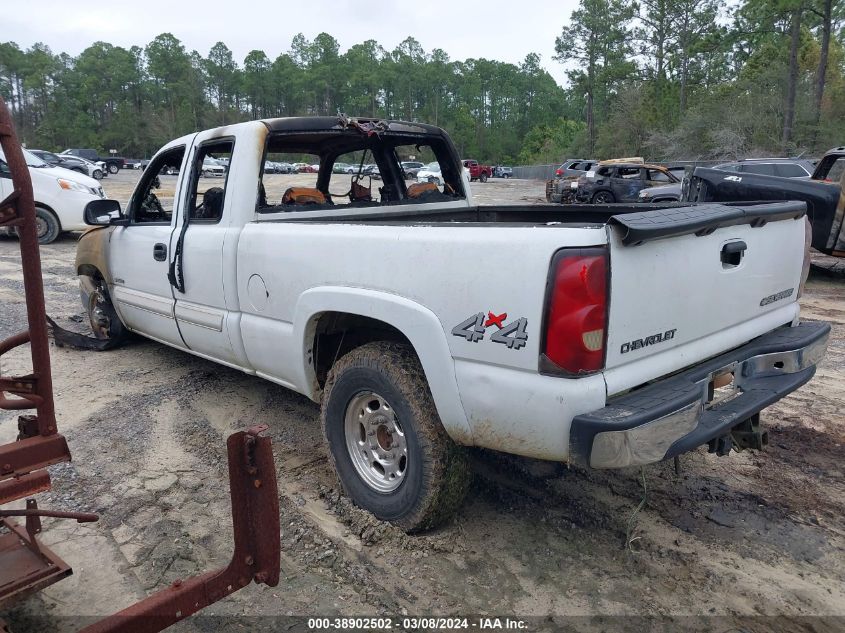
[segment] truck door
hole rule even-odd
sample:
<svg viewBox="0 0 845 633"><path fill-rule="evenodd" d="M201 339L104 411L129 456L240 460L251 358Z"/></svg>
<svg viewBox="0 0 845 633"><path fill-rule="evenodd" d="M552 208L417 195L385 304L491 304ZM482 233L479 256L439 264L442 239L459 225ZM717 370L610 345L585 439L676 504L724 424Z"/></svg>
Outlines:
<svg viewBox="0 0 845 633"><path fill-rule="evenodd" d="M171 258L171 269L173 273L176 318L185 343L194 352L237 367L242 367L242 359L235 351L230 339L230 329L238 330L236 304L232 311L228 311L224 270L226 263L235 266L234 252L227 256L226 241L232 226L232 196L228 188L237 167L237 159L233 159L234 137L213 136L214 132L205 132L196 137L187 168L185 204L180 205ZM213 174L207 168L204 176L203 163L209 159L229 159L225 173ZM236 246L238 231L231 235L230 244ZM230 292L236 293L236 288L229 288Z"/></svg>
<svg viewBox="0 0 845 633"><path fill-rule="evenodd" d="M160 152L151 162L143 174L126 210L130 225L114 227L110 241L109 266L113 279L112 298L123 323L133 330L160 341L179 346L183 346L175 318L173 293L168 279L168 255L175 221L174 202L180 198L180 180L178 176L165 175L167 171L179 170L186 154L186 145L179 145Z"/></svg>

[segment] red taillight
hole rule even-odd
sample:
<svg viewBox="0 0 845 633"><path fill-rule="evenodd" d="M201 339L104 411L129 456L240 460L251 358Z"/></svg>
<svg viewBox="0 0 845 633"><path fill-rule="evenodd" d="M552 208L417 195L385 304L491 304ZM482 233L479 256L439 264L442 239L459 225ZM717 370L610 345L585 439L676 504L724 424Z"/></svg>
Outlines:
<svg viewBox="0 0 845 633"><path fill-rule="evenodd" d="M559 168L555 171L556 176L561 176L563 175L563 171Z"/></svg>
<svg viewBox="0 0 845 633"><path fill-rule="evenodd" d="M547 306L544 355L553 365L569 374L591 373L601 370L604 364L608 299L607 294L607 251L600 248L565 249L558 252L553 259Z"/></svg>

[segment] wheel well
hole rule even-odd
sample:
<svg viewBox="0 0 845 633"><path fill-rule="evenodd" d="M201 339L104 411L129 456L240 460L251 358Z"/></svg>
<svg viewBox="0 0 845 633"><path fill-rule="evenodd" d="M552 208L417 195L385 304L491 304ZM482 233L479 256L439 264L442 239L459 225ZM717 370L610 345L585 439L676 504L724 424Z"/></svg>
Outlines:
<svg viewBox="0 0 845 633"><path fill-rule="evenodd" d="M86 276L90 277L94 279L102 278L102 275L98 269L94 265L90 264L83 264L78 267L77 276Z"/></svg>
<svg viewBox="0 0 845 633"><path fill-rule="evenodd" d="M325 385L329 370L337 360L350 351L367 343L378 341L393 341L411 345L410 341L400 330L385 322L365 316L341 312L327 312L320 315L315 325L314 332L312 360L317 380L321 388Z"/></svg>

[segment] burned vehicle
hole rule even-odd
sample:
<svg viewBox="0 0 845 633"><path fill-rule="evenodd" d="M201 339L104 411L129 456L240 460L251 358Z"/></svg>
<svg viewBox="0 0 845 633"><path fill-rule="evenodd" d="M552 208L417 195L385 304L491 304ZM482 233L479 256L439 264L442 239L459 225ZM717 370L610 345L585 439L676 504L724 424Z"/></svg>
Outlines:
<svg viewBox="0 0 845 633"><path fill-rule="evenodd" d="M845 229L843 222L845 211L845 145L829 150L816 166L811 179L794 178L747 173L738 173L716 169L696 168L688 182L684 182L683 200L691 202L712 202L798 200L805 202L812 229L812 246L820 252L839 257L845 257Z"/></svg>
<svg viewBox="0 0 845 633"><path fill-rule="evenodd" d="M575 194L578 178L597 165L599 160L570 159L562 163L555 171L555 178L546 181L545 193L547 202L568 204L575 202Z"/></svg>
<svg viewBox="0 0 845 633"><path fill-rule="evenodd" d="M680 183L680 180L665 166L635 162L603 162L594 170L589 171L583 176L579 177L575 197L576 201L597 204L605 204L619 202L638 202L640 191L655 186Z"/></svg>
<svg viewBox="0 0 845 633"><path fill-rule="evenodd" d="M99 200L88 205L86 220L95 227L78 242L76 269L92 326L103 338L120 339L130 331L289 388L321 404L320 424L337 477L353 503L411 532L444 523L460 506L471 480L466 447L475 446L557 462L579 461L594 468L617 468L659 462L705 445L724 456L735 446L761 448L760 411L810 380L825 350L830 325L800 322L797 298L806 279L807 238L803 203L677 206L670 215L660 205L477 205L452 140L442 129L420 123L339 116L256 120L191 134L170 142L157 153L125 209L115 200ZM266 155L310 156L320 169L311 188L263 178ZM412 154L440 168L441 182L408 182L398 157ZM231 169L222 183L200 178L204 155L230 158ZM179 163L178 196L166 198L154 179L158 170ZM655 171L671 181L664 168L636 164L643 186ZM376 185L363 175L363 165L375 162L383 179ZM352 174L334 172L337 161L357 166Z"/></svg>

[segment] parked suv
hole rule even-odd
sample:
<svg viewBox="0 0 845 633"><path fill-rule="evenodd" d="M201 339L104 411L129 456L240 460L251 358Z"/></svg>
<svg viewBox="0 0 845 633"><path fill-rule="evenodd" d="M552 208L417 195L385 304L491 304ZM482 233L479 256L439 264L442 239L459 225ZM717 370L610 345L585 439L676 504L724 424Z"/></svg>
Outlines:
<svg viewBox="0 0 845 633"><path fill-rule="evenodd" d="M597 204L605 204L617 202L637 202L641 190L655 186L681 182L670 170L663 166L650 164L620 162L611 164L600 164L595 171L589 171L583 176L579 178L576 196L576 200L580 202L589 202Z"/></svg>
<svg viewBox="0 0 845 633"><path fill-rule="evenodd" d="M764 159L748 159L716 165L714 169L744 173L792 178L810 178L814 170L814 164L806 159L778 158L766 158Z"/></svg>
<svg viewBox="0 0 845 633"><path fill-rule="evenodd" d="M559 178L574 177L580 176L592 169L598 164L598 161L593 159L570 159L565 161L556 169L555 176Z"/></svg>

